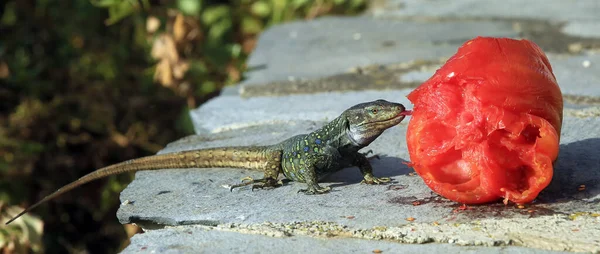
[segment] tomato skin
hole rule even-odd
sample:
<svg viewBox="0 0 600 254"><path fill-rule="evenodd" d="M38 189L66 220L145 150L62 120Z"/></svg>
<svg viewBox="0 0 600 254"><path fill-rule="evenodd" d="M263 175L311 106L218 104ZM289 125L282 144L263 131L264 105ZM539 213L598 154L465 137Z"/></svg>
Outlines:
<svg viewBox="0 0 600 254"><path fill-rule="evenodd" d="M548 60L540 48L530 41L504 38L492 38L478 37L467 42L428 80L407 96L414 106L407 132L407 143L412 166L432 190L448 199L467 204L487 203L502 198L518 203L530 203L550 182L553 172L552 163L558 156L563 104L562 96Z"/></svg>

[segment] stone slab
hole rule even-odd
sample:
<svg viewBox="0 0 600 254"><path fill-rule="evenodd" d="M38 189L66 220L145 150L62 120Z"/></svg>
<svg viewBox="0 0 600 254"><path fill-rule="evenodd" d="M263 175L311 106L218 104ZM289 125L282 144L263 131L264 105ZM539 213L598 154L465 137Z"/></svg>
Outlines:
<svg viewBox="0 0 600 254"><path fill-rule="evenodd" d="M571 21L562 28L563 32L570 35L579 36L587 38L600 38L600 24L596 21Z"/></svg>
<svg viewBox="0 0 600 254"><path fill-rule="evenodd" d="M579 0L575 1L553 0L531 0L527 1L515 0L493 1L495 0L460 0L444 1L402 0L386 0L380 2L384 3L377 6L372 9L373 14L380 17L384 16L403 17L409 16L414 17L458 17L515 18L538 19L557 21L570 21L574 20L593 21L600 21L600 4L594 0Z"/></svg>
<svg viewBox="0 0 600 254"><path fill-rule="evenodd" d="M453 54L458 46L468 39L478 36L516 37L518 33L513 28L511 22L479 21L451 21L438 23L396 20L382 20L364 16L351 18L335 17L321 18L307 22L294 22L273 27L264 32L260 36L257 47L248 60L248 65L252 70L248 72L242 86L281 80L310 79L346 72L352 68L377 64L385 64L412 61L416 59L436 59Z"/></svg>
<svg viewBox="0 0 600 254"><path fill-rule="evenodd" d="M231 223L254 225L267 222L285 225L301 222L329 222L355 230L399 226L401 232L411 225L407 218L413 216L423 229L419 237L435 242L449 239L445 235L436 236L438 229L425 226L435 222L448 227L465 223L470 227L484 227L490 236L475 242L469 230L452 231L454 241L462 241L472 245L482 245L509 244L515 241L524 241L523 245L534 247L540 245L536 239L549 239L560 246L566 250L600 250L600 224L596 216L600 209L600 173L597 169L600 159L595 153L600 149L600 126L596 117L581 117L574 114L566 114L564 121L561 150L551 185L539 196L538 201L522 209L512 205L508 206L499 203L462 209L459 204L441 198L430 191L419 177L411 174L412 170L402 163L409 160L404 139L406 127L404 123L387 131L368 148L381 155L381 159L372 162L376 175L393 177L394 181L391 185L372 186L359 184L361 176L356 168L348 168L326 178L323 185L333 187L334 191L326 195L308 196L296 193L304 184L292 182L274 190L251 191L246 187L231 192L221 186L236 183L244 176L261 177L260 172L235 169L192 169L145 171L136 173L136 179L121 194L122 205L117 213L121 223L136 223L146 228L151 228L162 225L177 225L198 224L215 226ZM319 123L299 121L289 125L258 126L191 137L168 147L165 151L185 150L211 146L248 145L273 143L282 138L309 131L319 127ZM570 225L535 231L529 230L545 224ZM578 214L589 215L587 220L577 221L570 218ZM577 191L580 184L586 184L586 191ZM575 236L570 229L587 232ZM520 225L522 228L509 228L505 225ZM557 249L556 244L546 249Z"/></svg>
<svg viewBox="0 0 600 254"><path fill-rule="evenodd" d="M560 151L553 180L535 202L524 207L496 203L478 206L462 206L433 194L405 163L409 159L404 138L408 120L386 132L368 148L382 157L372 162L376 175L393 177L394 181L390 185L371 186L359 184L361 176L357 168L348 168L326 178L323 185L332 187L334 191L326 195L307 196L296 193L304 184L292 182L274 190L253 190L242 188L231 192L221 186L235 183L245 176L261 177L261 173L237 169L187 169L138 172L135 179L122 193L118 218L123 223L136 223L149 231L133 238L131 246L124 252L150 251L165 252L248 251L247 246L256 248L256 252L277 251L299 252L316 251L369 252L376 248L393 252L504 252L543 253L550 250L600 253L600 157L596 155L600 148L600 65L597 27L600 4L592 0L568 1L559 0L503 1L458 0L453 1L389 0L371 10L371 15L351 18L324 18L306 22L295 22L273 27L260 36L257 49L250 57L248 79L192 112L197 135L173 143L160 152L167 152L219 146L272 144L296 134L311 132L353 104L381 98L410 105L405 97L412 89L410 85L427 79L435 69L430 67L453 54L463 42L476 36L524 37L535 40L547 52L565 97L565 108ZM357 91L347 91L347 85L315 91L308 90L292 95L281 94L277 97L254 96L241 98L245 87L272 88L264 84L276 81L314 80L322 77L326 81L354 78L346 73L363 74L368 66L400 65L422 61L427 68L415 68L389 77L405 89L381 90L367 82ZM535 249L493 246L518 245ZM402 245L398 243L430 243L425 245ZM470 246L461 247L447 243Z"/></svg>
<svg viewBox="0 0 600 254"><path fill-rule="evenodd" d="M333 92L313 94L305 94L280 97L261 97L243 98L236 96L220 96L205 103L202 107L190 111L196 133L211 133L267 124L280 124L284 125L288 122L303 121L328 121L333 119L346 109L358 103L381 99L397 102L406 105L410 105L406 95L411 89L402 90L376 91L346 92Z"/></svg>
<svg viewBox="0 0 600 254"><path fill-rule="evenodd" d="M374 241L344 238L319 238L303 236L281 237L274 237L257 234L242 234L198 226L178 226L176 227L168 227L162 230L152 230L133 236L132 243L121 253L262 253L266 252L274 253L375 253L379 250L383 253L446 253L450 254L459 253L488 253L492 254L499 253L531 254L548 253L565 253L554 251L544 251L522 247L508 246L487 248L475 246L468 247L452 244L432 244L420 245L402 244L389 241Z"/></svg>
<svg viewBox="0 0 600 254"><path fill-rule="evenodd" d="M288 122L305 121L328 121L338 116L341 112L349 107L358 103L380 99L401 103L409 109L413 106L406 97L413 89L402 89L398 90L372 90L341 92L331 92L273 97L260 97L242 98L236 95L220 96L205 103L202 107L190 111L196 133L212 133L268 124L284 124ZM600 81L600 55L590 55L586 56L564 57L551 57L552 64L557 81L565 97L565 110L581 116L581 114L594 115L596 107L600 106ZM405 82L423 82L434 73L432 67L424 70L409 72L400 76L400 80L406 78ZM583 61L589 61L593 64L586 68L582 66ZM588 107L587 114L580 110Z"/></svg>
<svg viewBox="0 0 600 254"><path fill-rule="evenodd" d="M524 246L540 246L538 239L547 239L541 243L556 249L557 244L566 250L579 250L594 251L598 243L593 241L593 232L599 232L598 223L592 219L571 224L569 215L599 211L600 193L598 184L600 177L596 169L600 162L595 153L599 148L597 108L590 107L583 109L568 109L565 113L561 150L553 183L540 197L539 201L525 210L499 204L472 207L461 212L459 205L434 196L418 177L408 175L412 171L401 163L408 160L404 139L406 125L402 124L386 132L369 148L382 155L382 159L372 162L377 174L394 177L396 183L386 186L367 186L358 184L361 178L356 168L347 169L331 176L325 181L327 185L332 185L335 191L327 195L312 197L296 194L303 184L292 183L273 191L251 191L244 189L230 193L220 185L230 184L247 175L259 177L260 173L234 169L214 169L200 170L192 169L139 172L135 180L122 194L122 201L129 201L119 209L119 217L123 223L134 222L146 226L191 224L220 225L228 223L243 223L250 226L267 221L287 224L299 221L330 221L355 230L402 225L398 234L402 235L410 225L405 218L414 216L423 228L422 234L407 239L427 239L435 242L449 239L474 244L490 245L524 241ZM269 144L298 133L304 133L316 129L322 122L288 119L286 114L276 105L277 98L262 98L251 103L264 103L268 99L273 99L272 107L265 107L264 114L272 117L269 122L215 129L212 133L188 138L170 145L164 152L215 146ZM471 223L486 218L483 227L492 235L499 232L522 231L553 223L562 225L554 229L522 235L503 234L499 239L493 237L474 242L466 230L451 231L454 238L436 235L439 229L425 227L429 223L438 222L445 226L468 222L468 228L482 227ZM315 107L313 119L325 120L337 115ZM589 232L582 236L555 231L566 229ZM510 223L525 227L518 229L504 227ZM577 188L584 183L588 188L581 193ZM225 119L231 116L224 113L220 117ZM381 97L375 92L371 92L373 97ZM250 112L259 106L249 106ZM411 204L416 201L420 202L419 207ZM220 245L225 250L227 245Z"/></svg>
<svg viewBox="0 0 600 254"><path fill-rule="evenodd" d="M519 38L523 37L532 40L542 47L556 67L555 71L560 83L569 84L563 88L566 93L587 94L590 84L597 84L598 54L600 47L600 37L592 36L597 32L594 23L583 21L560 25L546 23L542 21L478 19L472 20L464 20L455 17L449 20L417 21L413 20L376 19L365 17L351 19L343 18L325 18L305 23L292 23L272 28L261 35L259 45L249 61L250 65L262 67L248 73L248 78L239 85L229 89L225 94L233 96L241 95L247 97L266 95L282 95L294 93L318 93L326 91L373 90L387 89L391 86L379 83L391 84L394 89L402 87L414 87L417 82L427 79L443 61L455 53L457 48L465 41L477 36L493 36ZM424 68L411 71L399 70L396 75L384 72L385 77L370 77L352 74L361 72L366 68L397 65L403 64ZM344 42L348 34L354 34L356 39ZM363 81L363 86L350 80ZM291 38L284 33L295 33ZM349 28L341 24L352 24ZM305 37L299 38L298 31ZM395 76L400 76L396 83ZM335 49L330 45L338 45Z"/></svg>
<svg viewBox="0 0 600 254"><path fill-rule="evenodd" d="M536 228L556 221L559 215L558 223L571 223L569 215L600 212L600 172L597 168L600 158L594 155L600 148L598 106L583 103L583 107L566 107L559 158L555 166L555 175L552 183L538 198L537 202L523 209L498 203L461 210L460 204L448 201L432 193L417 176L411 175L412 170L403 163L409 160L404 137L408 120L386 132L367 148L382 156L372 162L376 174L394 178L395 182L391 185L371 186L359 184L361 176L356 168L345 169L325 179L324 184L332 186L334 191L326 195L312 196L298 195L298 190L305 187L300 183L291 183L271 191L241 189L231 192L220 186L235 183L245 176L260 177L261 173L237 169L191 169L138 172L135 180L122 193L121 199L128 202L120 208L118 216L122 223L134 222L149 228L158 225L176 225L199 224L216 226L231 223L254 225L267 222L288 224L298 222L325 221L358 230L380 227L408 225L406 218L414 216L419 223L438 223L450 225L487 219L485 226L491 234L512 230L504 227L511 221L526 228ZM173 143L162 152L167 152L219 146L272 144L296 134L313 131L348 107L358 102L382 98L408 103L405 98L410 89L401 90L330 93L276 97L259 97L244 99L234 96L222 96L209 102L194 112L196 122L212 123L201 126L202 134ZM463 231L452 231L456 241L466 241L470 244L492 245L499 241L504 244L519 240L527 242L528 246L539 246L533 239L554 239L555 234L568 239L572 236L559 232L564 226L528 235L524 241L519 234L496 238L492 237L476 242L470 241L474 237ZM571 227L600 232L600 223L588 224L575 223ZM595 236L588 234L583 244L563 248L570 250L589 244L593 248L600 246L599 242L592 242ZM435 229L424 229L424 238L442 242L445 236L434 238ZM299 104L306 105L299 114L285 111ZM585 191L577 190L581 184L587 186ZM227 105L241 105L235 111ZM562 241L560 247L569 245L568 241ZM306 103L312 100L324 103Z"/></svg>
<svg viewBox="0 0 600 254"><path fill-rule="evenodd" d="M547 53L555 76L563 94L566 95L574 95L600 97L600 53L588 52L578 55L564 55ZM402 74L399 78L404 82L424 82L435 73L435 69L431 68L413 71ZM567 105L568 108L573 105Z"/></svg>

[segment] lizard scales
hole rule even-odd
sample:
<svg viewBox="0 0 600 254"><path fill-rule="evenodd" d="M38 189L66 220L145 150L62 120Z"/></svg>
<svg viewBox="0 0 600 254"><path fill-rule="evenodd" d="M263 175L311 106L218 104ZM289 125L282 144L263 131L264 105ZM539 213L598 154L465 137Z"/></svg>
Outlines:
<svg viewBox="0 0 600 254"><path fill-rule="evenodd" d="M265 176L261 179L255 179L247 178L243 183L231 186L231 189L242 186L253 184L253 188L259 188L276 187L280 185L278 178L281 172L287 179L306 183L308 188L301 191L307 194L317 194L329 192L330 188L319 186L318 180L329 174L350 166L358 166L364 178L363 182L370 184L377 184L390 181L390 178L378 178L373 176L371 166L366 156L358 151L368 145L387 129L400 123L410 111L406 111L402 104L389 102L384 100L377 100L355 105L321 128L308 134L303 134L294 136L274 145L260 146L219 147L155 155L126 161L105 167L92 172L62 187L26 209L8 221L8 224L38 206L90 181L121 173L145 170L187 168L240 168L263 171Z"/></svg>

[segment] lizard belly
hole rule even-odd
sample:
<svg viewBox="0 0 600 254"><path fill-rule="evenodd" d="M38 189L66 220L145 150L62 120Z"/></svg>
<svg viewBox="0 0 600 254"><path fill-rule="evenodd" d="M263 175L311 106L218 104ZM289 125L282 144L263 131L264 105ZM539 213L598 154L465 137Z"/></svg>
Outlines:
<svg viewBox="0 0 600 254"><path fill-rule="evenodd" d="M321 179L332 173L340 170L347 166L345 161L337 150L330 146L324 145L320 146L316 144L306 145L306 141L303 139L297 142L299 145L292 147L292 149L284 149L283 153L282 170L286 178L294 181L305 182L306 178L310 174L316 174L317 179Z"/></svg>

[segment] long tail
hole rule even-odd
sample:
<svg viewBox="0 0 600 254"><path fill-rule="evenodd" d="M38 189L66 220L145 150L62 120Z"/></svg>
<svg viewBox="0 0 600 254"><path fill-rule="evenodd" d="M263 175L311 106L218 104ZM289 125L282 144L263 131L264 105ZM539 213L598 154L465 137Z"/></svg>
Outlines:
<svg viewBox="0 0 600 254"><path fill-rule="evenodd" d="M270 159L266 147L227 147L225 148L215 148L187 151L149 156L123 162L105 167L92 172L62 187L26 209L5 223L7 225L38 206L88 182L98 179L127 172L134 172L144 170L187 168L202 168L223 167L242 168L258 170L263 170Z"/></svg>

